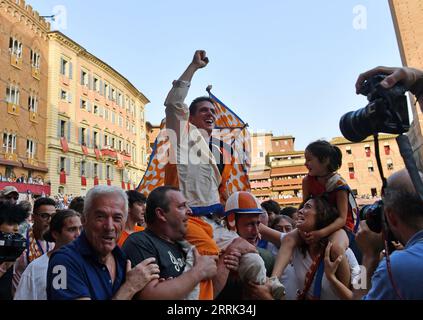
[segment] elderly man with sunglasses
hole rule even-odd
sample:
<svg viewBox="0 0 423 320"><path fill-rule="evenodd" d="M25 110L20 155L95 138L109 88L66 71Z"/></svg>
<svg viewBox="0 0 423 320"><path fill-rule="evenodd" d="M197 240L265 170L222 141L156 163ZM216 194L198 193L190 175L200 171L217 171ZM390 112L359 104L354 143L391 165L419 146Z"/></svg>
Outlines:
<svg viewBox="0 0 423 320"><path fill-rule="evenodd" d="M31 262L54 248L54 243L45 241L43 238L44 233L48 231L51 218L56 212L56 202L52 199L43 197L38 199L34 202L33 214L32 217L33 223L32 227L28 229L25 235L26 241L26 249L18 259L15 264L15 269L13 277L13 288L16 290L22 274Z"/></svg>

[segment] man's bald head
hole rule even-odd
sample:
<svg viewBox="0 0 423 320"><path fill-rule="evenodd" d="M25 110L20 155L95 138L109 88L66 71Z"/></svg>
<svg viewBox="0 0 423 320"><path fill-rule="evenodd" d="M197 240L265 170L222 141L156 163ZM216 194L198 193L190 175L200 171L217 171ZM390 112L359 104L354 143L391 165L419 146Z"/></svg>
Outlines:
<svg viewBox="0 0 423 320"><path fill-rule="evenodd" d="M383 201L385 209L395 214L404 224L413 229L419 230L423 225L423 201L421 201L419 196L416 192L413 184L407 170L403 169L391 175L387 181L387 187L384 191ZM423 174L419 171L420 177L423 178Z"/></svg>
<svg viewBox="0 0 423 320"><path fill-rule="evenodd" d="M406 191L410 193L416 193L415 189L407 169L403 169L399 171L392 174L387 180L387 186L392 189L397 189ZM419 172L421 179L423 179L423 173Z"/></svg>

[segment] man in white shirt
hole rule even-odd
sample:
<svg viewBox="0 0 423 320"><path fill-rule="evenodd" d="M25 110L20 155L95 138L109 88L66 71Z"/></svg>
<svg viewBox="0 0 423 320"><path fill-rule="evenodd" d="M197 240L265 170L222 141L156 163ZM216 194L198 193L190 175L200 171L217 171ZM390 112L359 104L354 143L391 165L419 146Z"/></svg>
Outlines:
<svg viewBox="0 0 423 320"><path fill-rule="evenodd" d="M48 263L52 253L60 248L76 239L80 234L82 229L81 218L80 214L73 210L62 210L54 214L51 220L49 231L44 235L44 239L49 242L55 242L54 250L46 253L29 264L22 275L14 297L15 300L47 300L46 287Z"/></svg>

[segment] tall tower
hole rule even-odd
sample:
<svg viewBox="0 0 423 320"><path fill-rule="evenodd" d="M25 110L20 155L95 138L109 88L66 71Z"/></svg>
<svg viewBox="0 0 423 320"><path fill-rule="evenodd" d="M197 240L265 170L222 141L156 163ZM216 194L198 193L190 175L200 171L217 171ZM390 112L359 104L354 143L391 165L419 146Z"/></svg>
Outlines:
<svg viewBox="0 0 423 320"><path fill-rule="evenodd" d="M403 65L416 68L423 69L423 0L389 0L394 25ZM423 115L419 107L414 106L414 97L412 97L412 109L414 121L408 135L414 150L414 155L420 169L423 170L423 137L422 133L423 125Z"/></svg>

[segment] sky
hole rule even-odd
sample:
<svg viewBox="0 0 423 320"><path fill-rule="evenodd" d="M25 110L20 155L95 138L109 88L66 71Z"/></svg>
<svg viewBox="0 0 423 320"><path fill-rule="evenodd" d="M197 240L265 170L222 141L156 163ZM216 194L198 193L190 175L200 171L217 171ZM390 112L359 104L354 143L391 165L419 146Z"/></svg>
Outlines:
<svg viewBox="0 0 423 320"><path fill-rule="evenodd" d="M367 97L355 95L355 81L360 73L379 65L400 66L401 61L389 6L387 0L322 0L318 1L306 0L287 1L279 0L217 0L206 2L190 0L129 0L113 1L91 0L26 0L42 15L59 14L54 27L64 33L93 54L113 67L139 89L151 101L146 107L146 120L158 125L164 116L164 101L173 80L178 78L189 64L196 49L205 49L211 62L206 68L198 71L193 80L187 102L201 95L206 95L206 86L212 84L214 94L249 124L251 132L273 132L274 136L291 135L295 137L295 148L302 151L311 141L341 136L339 120L346 112L365 107Z"/></svg>

